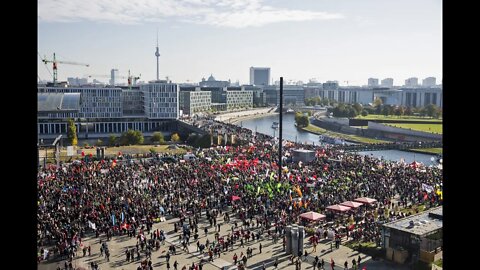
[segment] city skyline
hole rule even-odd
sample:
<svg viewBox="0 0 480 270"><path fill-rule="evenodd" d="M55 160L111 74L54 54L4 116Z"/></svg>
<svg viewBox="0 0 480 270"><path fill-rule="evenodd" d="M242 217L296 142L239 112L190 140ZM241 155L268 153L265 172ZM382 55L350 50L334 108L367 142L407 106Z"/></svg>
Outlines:
<svg viewBox="0 0 480 270"><path fill-rule="evenodd" d="M312 77L321 82L336 80L342 85L366 85L368 78L394 78L394 85L403 85L405 80L416 76L420 81L428 77L436 77L438 85L442 83L442 2L437 0L392 2L386 1L303 1L292 4L286 0L274 1L248 0L237 1L189 0L140 1L134 4L124 1L109 2L103 1L87 1L77 2L41 0L38 4L38 78L51 81L52 66L41 61L45 54L49 60L55 51L58 60L88 63L90 67L58 64L58 79L65 82L68 77L83 77L94 74L108 76L112 68L118 69L121 76L126 76L129 70L134 74L141 74L141 82L156 79L156 61L155 52L157 27L159 34L160 67L160 79L167 77L175 82L197 83L211 74L218 80L238 81L242 84L249 84L249 70L250 66L271 67L271 81L277 81L281 75L287 80L308 82ZM95 78L108 83L109 78Z"/></svg>

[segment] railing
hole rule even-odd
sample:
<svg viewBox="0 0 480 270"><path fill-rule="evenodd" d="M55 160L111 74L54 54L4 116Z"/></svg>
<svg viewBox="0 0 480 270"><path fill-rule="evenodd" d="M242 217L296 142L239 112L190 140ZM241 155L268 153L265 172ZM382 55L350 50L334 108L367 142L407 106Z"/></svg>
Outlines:
<svg viewBox="0 0 480 270"><path fill-rule="evenodd" d="M369 144L359 144L351 145L335 146L335 149L342 150L347 152L366 151L389 150L404 150L422 148L439 148L443 147L443 142L414 142L412 143L391 143Z"/></svg>

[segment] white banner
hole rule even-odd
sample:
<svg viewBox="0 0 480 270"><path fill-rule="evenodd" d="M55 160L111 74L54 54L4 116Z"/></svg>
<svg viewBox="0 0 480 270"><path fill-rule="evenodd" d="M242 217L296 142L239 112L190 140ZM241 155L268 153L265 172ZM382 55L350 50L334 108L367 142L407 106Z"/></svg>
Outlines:
<svg viewBox="0 0 480 270"><path fill-rule="evenodd" d="M72 146L67 146L67 156L74 156L75 154L74 147Z"/></svg>

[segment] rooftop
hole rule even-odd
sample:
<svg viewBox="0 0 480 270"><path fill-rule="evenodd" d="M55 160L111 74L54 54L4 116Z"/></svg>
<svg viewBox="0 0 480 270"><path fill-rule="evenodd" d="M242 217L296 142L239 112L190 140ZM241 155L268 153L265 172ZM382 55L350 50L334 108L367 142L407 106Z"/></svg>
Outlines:
<svg viewBox="0 0 480 270"><path fill-rule="evenodd" d="M80 109L80 93L37 93L38 108L38 112L50 112L71 111L75 111Z"/></svg>
<svg viewBox="0 0 480 270"><path fill-rule="evenodd" d="M397 220L383 225L385 227L402 231L416 235L423 236L429 233L443 228L443 223L442 219L443 215L443 210L442 206L439 206L408 217Z"/></svg>

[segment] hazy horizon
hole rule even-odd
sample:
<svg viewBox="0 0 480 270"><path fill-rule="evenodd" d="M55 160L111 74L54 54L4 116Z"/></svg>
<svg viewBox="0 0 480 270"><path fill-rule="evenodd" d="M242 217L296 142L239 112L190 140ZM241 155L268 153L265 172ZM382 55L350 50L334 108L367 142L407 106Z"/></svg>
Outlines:
<svg viewBox="0 0 480 270"><path fill-rule="evenodd" d="M432 76L437 78L437 85L442 83L442 1L436 0L412 1L351 0L337 1L328 0L278 1L264 0L142 0L133 3L125 0L111 1L96 1L90 0L78 2L67 1L39 0L38 5L38 50L37 61L38 79L52 81L52 63L45 65L41 60L45 55L50 60L55 51L58 60L88 63L91 67L63 64L58 64L58 79L64 81L69 77L84 77L88 75L103 75L108 77L93 77L108 83L111 68L118 68L120 75L127 76L129 68L133 75L141 74L141 82L156 79L156 62L155 51L158 28L160 59L160 79L167 77L175 82L197 83L211 74L218 80L238 81L242 84L249 84L249 67L270 67L273 82L283 76L286 81L290 80L307 82L313 78L320 82L335 80L344 85L366 85L369 77L381 79L394 78L394 85L403 85L406 78L417 77L420 85L424 78Z"/></svg>

